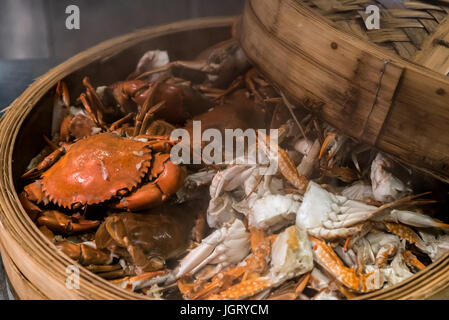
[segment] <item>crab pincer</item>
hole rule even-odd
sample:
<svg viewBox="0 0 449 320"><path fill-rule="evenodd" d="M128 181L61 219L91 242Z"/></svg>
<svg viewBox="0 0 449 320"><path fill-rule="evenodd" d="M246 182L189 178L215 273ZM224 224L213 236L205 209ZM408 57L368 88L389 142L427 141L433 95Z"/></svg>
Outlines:
<svg viewBox="0 0 449 320"><path fill-rule="evenodd" d="M45 226L55 233L66 235L70 235L88 232L96 229L100 225L99 221L80 219L73 217L68 216L60 212L54 210L52 211L47 211L43 212L41 216L37 220L38 223Z"/></svg>

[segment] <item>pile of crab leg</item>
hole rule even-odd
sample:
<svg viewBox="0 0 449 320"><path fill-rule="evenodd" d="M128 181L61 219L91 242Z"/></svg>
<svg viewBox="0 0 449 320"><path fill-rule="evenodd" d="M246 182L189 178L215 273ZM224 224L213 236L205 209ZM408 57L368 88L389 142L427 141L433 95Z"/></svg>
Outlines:
<svg viewBox="0 0 449 320"><path fill-rule="evenodd" d="M19 196L23 208L42 233L58 250L84 267L82 272L92 272L122 288L158 299L204 299L221 300L236 299L307 300L348 299L396 285L426 268L449 252L449 219L446 215L448 186L334 129L305 108L310 102L295 105L252 66L237 42L231 39L208 49L192 61L171 61L168 52L158 50L146 52L128 78L109 83L97 83L87 77L83 79L84 92L76 99L71 99L70 90L64 81L60 81L55 89L51 136L42 137L42 148L23 173ZM237 157L232 162L181 164L172 161L171 152L181 141L170 137L174 129L183 129L193 137L195 122L201 122L201 130L215 129L224 135L227 129L256 130L256 142L248 146L244 158L254 151L266 159L265 163L246 162ZM278 135L275 140L269 129L277 129Z"/></svg>

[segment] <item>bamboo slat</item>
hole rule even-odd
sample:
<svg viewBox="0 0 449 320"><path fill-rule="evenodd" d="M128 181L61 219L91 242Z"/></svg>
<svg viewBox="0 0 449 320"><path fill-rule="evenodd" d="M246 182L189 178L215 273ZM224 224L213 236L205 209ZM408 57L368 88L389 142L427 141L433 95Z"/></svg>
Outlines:
<svg viewBox="0 0 449 320"><path fill-rule="evenodd" d="M305 4L314 9L321 15L326 17L336 23L336 27L348 32L347 28L340 28L342 19L349 25L361 27L362 32L352 33L352 34L360 37L360 35L366 36L371 41L399 54L402 58L411 59L418 54L427 38L435 32L446 19L449 8L449 2L416 0L411 1L407 0L398 1L394 0L359 0L355 1L347 0L299 0L297 1ZM364 24L365 8L370 5L375 5L380 8L381 18L381 30L367 30Z"/></svg>

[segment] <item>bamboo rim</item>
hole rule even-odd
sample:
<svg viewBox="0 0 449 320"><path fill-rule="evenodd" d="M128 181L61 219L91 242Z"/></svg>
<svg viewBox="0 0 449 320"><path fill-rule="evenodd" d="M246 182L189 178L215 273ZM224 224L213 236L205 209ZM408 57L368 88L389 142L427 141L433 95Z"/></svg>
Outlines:
<svg viewBox="0 0 449 320"><path fill-rule="evenodd" d="M98 300L121 299L150 299L146 296L130 293L104 280L84 268L80 268L80 290L69 291L65 286L65 282L68 275L65 271L68 266L74 265L73 261L60 251L43 235L29 218L20 203L13 184L12 159L13 152L20 128L26 118L32 111L37 102L52 88L61 80L75 71L96 61L104 61L122 51L154 38L177 33L202 29L225 27L231 27L236 17L217 17L196 19L155 27L139 30L133 33L106 41L71 58L40 77L19 97L13 102L1 120L0 133L0 195L0 241L3 245L2 254L8 256L17 267L31 283L39 283L39 289L46 294L50 292L49 298L58 299L89 299ZM34 266L46 271L46 275L40 274L38 270L31 270L25 260L31 261ZM44 281L47 274L51 276L54 281Z"/></svg>

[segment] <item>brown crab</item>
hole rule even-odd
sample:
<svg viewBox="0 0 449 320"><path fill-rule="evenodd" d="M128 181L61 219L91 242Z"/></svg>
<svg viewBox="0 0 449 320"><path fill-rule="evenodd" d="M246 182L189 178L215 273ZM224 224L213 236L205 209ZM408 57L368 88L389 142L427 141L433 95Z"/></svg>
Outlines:
<svg viewBox="0 0 449 320"><path fill-rule="evenodd" d="M97 248L101 250L107 249L113 253L125 258L130 264L132 269L127 272L131 274L141 274L145 272L151 272L164 268L166 259L175 258L184 252L187 248L189 244L188 239L190 235L188 226L191 227L193 223L187 223L169 214L138 214L124 213L108 217L96 232L95 241Z"/></svg>

